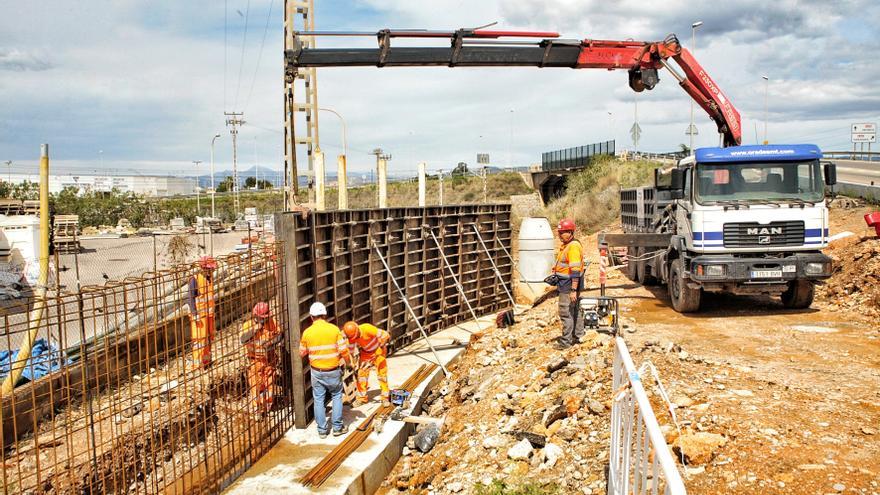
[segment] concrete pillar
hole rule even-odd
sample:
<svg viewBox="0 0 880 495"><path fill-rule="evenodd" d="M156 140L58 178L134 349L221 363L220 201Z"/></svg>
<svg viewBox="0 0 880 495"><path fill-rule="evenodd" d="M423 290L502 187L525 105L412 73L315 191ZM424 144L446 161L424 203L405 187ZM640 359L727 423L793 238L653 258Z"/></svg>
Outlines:
<svg viewBox="0 0 880 495"><path fill-rule="evenodd" d="M323 211L326 209L325 198L325 168L324 153L319 150L314 152L313 157L314 161L315 183L315 209L318 211Z"/></svg>
<svg viewBox="0 0 880 495"><path fill-rule="evenodd" d="M347 171L346 156L342 154L338 156L337 166L338 164L338 209L343 210L348 208L347 185Z"/></svg>
<svg viewBox="0 0 880 495"><path fill-rule="evenodd" d="M418 203L420 207L426 207L426 162L420 162L418 165L418 174L419 186L418 191L419 203Z"/></svg>
<svg viewBox="0 0 880 495"><path fill-rule="evenodd" d="M384 157L380 157L377 161L378 173L378 208L387 208L387 161Z"/></svg>

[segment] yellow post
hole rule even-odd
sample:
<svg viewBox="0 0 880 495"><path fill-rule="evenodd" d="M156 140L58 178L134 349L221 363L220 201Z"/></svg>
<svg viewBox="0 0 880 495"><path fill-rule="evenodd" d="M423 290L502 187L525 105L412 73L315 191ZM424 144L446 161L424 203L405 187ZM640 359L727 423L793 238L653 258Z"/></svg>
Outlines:
<svg viewBox="0 0 880 495"><path fill-rule="evenodd" d="M26 363L30 357L33 344L39 329L46 305L46 293L48 280L49 244L49 193L48 189L49 171L48 144L41 144L40 176L40 250L39 259L40 267L34 307L29 316L29 331L21 345L16 359L11 368L10 372L0 390L0 396L4 396L12 392L15 384L20 378L25 368Z"/></svg>

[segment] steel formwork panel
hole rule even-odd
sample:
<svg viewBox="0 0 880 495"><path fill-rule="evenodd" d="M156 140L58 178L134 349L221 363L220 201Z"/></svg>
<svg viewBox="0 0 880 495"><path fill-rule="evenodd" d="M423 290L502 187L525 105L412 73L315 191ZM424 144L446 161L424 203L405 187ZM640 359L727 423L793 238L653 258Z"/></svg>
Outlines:
<svg viewBox="0 0 880 495"><path fill-rule="evenodd" d="M288 291L294 291L290 300L298 302L300 319L291 318L291 334L297 344L302 331L310 325L308 310L312 302L319 301L327 305L330 321L341 327L346 321L369 322L390 332L393 338L388 348L393 351L422 338L420 332L373 247L373 242L382 253L420 323L429 334L472 317L440 255L441 250L445 254L469 301L477 315L499 310L509 304L488 259L492 255L509 287L512 268L500 246L511 249L510 204L486 204L482 205L443 206L312 212L305 217L298 213L279 213L276 222L281 236L294 241L288 249L295 251L296 269L289 274ZM298 398L305 406L307 415L312 415L310 378L307 359L302 361L303 396ZM478 227L490 253L486 254L476 237L474 226ZM351 372L347 372L347 395L352 398L353 384ZM434 231L440 245L436 246L427 229Z"/></svg>

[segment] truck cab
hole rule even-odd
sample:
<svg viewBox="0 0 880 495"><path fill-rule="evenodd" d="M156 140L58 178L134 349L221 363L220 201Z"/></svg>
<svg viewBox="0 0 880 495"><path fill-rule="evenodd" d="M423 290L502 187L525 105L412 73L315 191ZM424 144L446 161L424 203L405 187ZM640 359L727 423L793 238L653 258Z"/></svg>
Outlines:
<svg viewBox="0 0 880 495"><path fill-rule="evenodd" d="M681 160L674 168L655 172L655 186L649 195L644 190L640 196L653 198L653 205L642 205L641 211L653 211L649 232L669 234L668 242L662 253L649 260L637 259L636 263L642 263L642 281L652 278L667 283L674 308L682 312L697 311L704 291L780 296L785 308L807 308L812 302L815 283L830 277L832 260L821 252L829 239L828 212L825 202L825 185L835 183L836 173L832 164L821 165L821 151L814 145L763 145L697 149L694 155ZM643 220L641 228L644 233L646 224Z"/></svg>

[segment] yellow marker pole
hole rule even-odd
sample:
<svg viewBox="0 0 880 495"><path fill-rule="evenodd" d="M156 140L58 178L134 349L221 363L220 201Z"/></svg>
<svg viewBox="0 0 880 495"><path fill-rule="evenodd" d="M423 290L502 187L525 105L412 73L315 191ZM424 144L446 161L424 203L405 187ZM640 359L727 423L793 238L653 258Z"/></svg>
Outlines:
<svg viewBox="0 0 880 495"><path fill-rule="evenodd" d="M6 378L0 390L0 396L4 396L12 392L15 384L20 378L25 368L26 363L30 357L33 344L39 329L46 308L46 294L48 278L49 244L49 193L48 189L49 171L48 144L41 144L40 174L40 250L39 259L40 267L34 307L29 316L29 331L21 345L16 359L11 368L10 374Z"/></svg>

